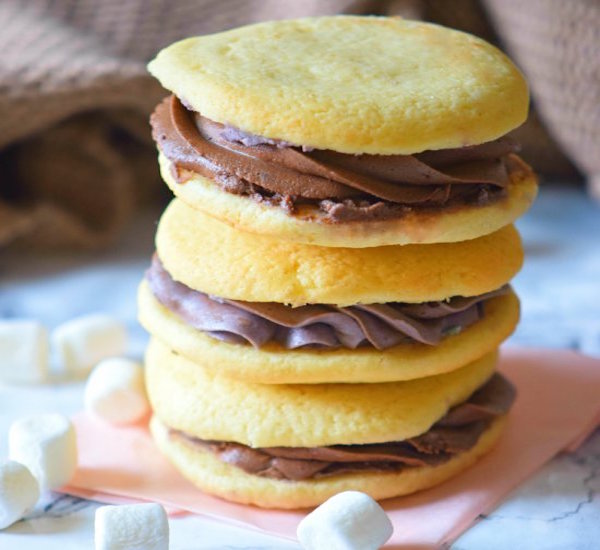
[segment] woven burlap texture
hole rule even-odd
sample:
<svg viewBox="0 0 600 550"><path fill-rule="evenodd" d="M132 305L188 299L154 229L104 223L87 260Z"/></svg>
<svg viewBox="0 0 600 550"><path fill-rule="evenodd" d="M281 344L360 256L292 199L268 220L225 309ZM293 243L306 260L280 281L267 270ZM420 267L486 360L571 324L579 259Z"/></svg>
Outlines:
<svg viewBox="0 0 600 550"><path fill-rule="evenodd" d="M161 47L186 36L214 32L260 20L338 13L379 13L431 19L493 39L493 32L478 4L473 0L448 3L437 0L393 0L371 1L331 0L185 0L100 0L5 0L0 3L0 189L0 246L17 243L44 247L62 245L86 247L106 245L116 236L137 205L158 198L161 188L147 122L148 114L165 93L147 73L144 65ZM569 165L552 144L535 118L519 132L526 145L552 172L569 175ZM582 167L595 166L583 158L576 144L577 135L562 140ZM503 36L507 20L496 5L489 8L502 22L499 28ZM520 49L509 32L509 47ZM515 51L515 55L527 70L526 59ZM560 124L551 126L558 133L563 128ZM531 87L537 92L534 72Z"/></svg>
<svg viewBox="0 0 600 550"><path fill-rule="evenodd" d="M600 198L600 2L596 0L483 0L492 20L506 48L524 71L529 79L536 106L548 129L569 156L589 178L591 192Z"/></svg>

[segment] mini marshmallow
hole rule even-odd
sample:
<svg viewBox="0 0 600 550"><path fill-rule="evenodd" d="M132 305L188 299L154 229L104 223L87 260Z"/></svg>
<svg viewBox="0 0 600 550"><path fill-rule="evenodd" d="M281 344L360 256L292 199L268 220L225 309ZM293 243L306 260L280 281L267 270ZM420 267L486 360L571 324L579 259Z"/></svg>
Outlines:
<svg viewBox="0 0 600 550"><path fill-rule="evenodd" d="M126 351L127 341L127 332L125 326L118 320L108 315L102 314L93 314L73 319L55 328L51 335L51 343L55 351L59 362L64 370L72 373L87 372L100 361L111 356L120 355Z"/></svg>
<svg viewBox="0 0 600 550"><path fill-rule="evenodd" d="M11 426L9 432L9 458L26 465L38 481L42 490L49 489L56 489L68 483L74 474L77 464L77 450L75 430L68 418L59 414L41 414L25 417L14 422Z"/></svg>
<svg viewBox="0 0 600 550"><path fill-rule="evenodd" d="M166 513L162 505L151 503L146 504L140 504L116 506L104 506L97 509L95 517L95 550L168 550L169 544L169 527Z"/></svg>
<svg viewBox="0 0 600 550"><path fill-rule="evenodd" d="M149 410L149 404L147 399L144 385L143 368L140 363L123 358L115 357L101 361L94 369L88 379L85 390L84 399L85 409L89 412L112 424L121 425L135 422L145 416Z"/></svg>
<svg viewBox="0 0 600 550"><path fill-rule="evenodd" d="M355 491L346 491L332 497L304 518L297 527L297 536L302 546L307 550L377 550L391 537L393 530L390 520L378 503L369 496L363 493Z"/></svg>
<svg viewBox="0 0 600 550"><path fill-rule="evenodd" d="M39 323L32 320L0 320L0 380L8 382L27 383L43 382L47 376L49 348L47 330Z"/></svg>
<svg viewBox="0 0 600 550"><path fill-rule="evenodd" d="M38 482L26 466L17 462L12 461L8 461L0 465L0 529L4 529L20 519L35 506L40 494Z"/></svg>

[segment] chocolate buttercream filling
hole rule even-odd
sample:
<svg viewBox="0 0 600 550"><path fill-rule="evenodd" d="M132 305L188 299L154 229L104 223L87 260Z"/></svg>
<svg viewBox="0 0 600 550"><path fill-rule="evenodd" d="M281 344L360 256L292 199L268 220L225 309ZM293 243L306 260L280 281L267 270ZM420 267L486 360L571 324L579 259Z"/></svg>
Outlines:
<svg viewBox="0 0 600 550"><path fill-rule="evenodd" d="M156 299L191 326L217 339L231 343L250 344L258 349L270 342L276 342L288 349L305 348L329 349L371 346L381 350L406 342L417 342L428 345L437 345L447 336L458 332L483 318L485 301L509 292L509 286L475 297L454 297L444 301L410 304L402 303L362 304L346 307L337 307L330 305L309 305L294 307L272 302L264 303L229 300L209 296L174 280L155 255L145 276Z"/></svg>
<svg viewBox="0 0 600 550"><path fill-rule="evenodd" d="M222 461L240 468L248 473L264 477L297 481L360 471L397 471L407 467L432 466L442 464L454 456L471 449L494 420L508 411L513 403L516 393L512 384L497 372L465 402L453 408L424 434L403 441L358 445L339 445L309 448L297 447L280 447L252 448L243 444L199 439L177 430L170 430L171 437L180 438L192 445L213 453Z"/></svg>
<svg viewBox="0 0 600 550"><path fill-rule="evenodd" d="M484 144L460 148L425 152L413 155L351 155L328 150L316 150L245 133L238 129L215 122L186 109L175 96L170 96L158 105L151 118L154 138L163 154L173 163L175 178L182 184L191 176L184 171L197 173L214 181L226 191L285 208L289 213L299 213L298 207L306 204L316 206L325 214L325 221L336 222L401 216L412 208L440 207L458 203L486 203L502 196L510 178L509 174L517 165L513 154L519 146L507 136Z"/></svg>

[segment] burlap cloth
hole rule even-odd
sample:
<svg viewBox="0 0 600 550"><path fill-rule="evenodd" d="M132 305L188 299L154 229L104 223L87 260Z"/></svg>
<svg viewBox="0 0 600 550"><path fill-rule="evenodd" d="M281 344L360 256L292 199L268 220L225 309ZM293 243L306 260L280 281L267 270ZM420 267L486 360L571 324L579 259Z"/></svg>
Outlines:
<svg viewBox="0 0 600 550"><path fill-rule="evenodd" d="M472 0L392 0L370 1L332 0L78 0L2 0L0 8L0 246L12 245L97 247L110 243L137 207L163 195L147 121L151 109L165 93L146 72L145 64L160 48L182 37L217 31L255 21L320 14L349 13L397 14L430 20L478 34L505 47L528 75L536 108L527 124L516 132L524 147L524 155L540 173L559 178L573 178L578 174L569 159L592 180L600 177L600 61L599 48L600 4L594 0L527 0L483 0L483 6Z"/></svg>

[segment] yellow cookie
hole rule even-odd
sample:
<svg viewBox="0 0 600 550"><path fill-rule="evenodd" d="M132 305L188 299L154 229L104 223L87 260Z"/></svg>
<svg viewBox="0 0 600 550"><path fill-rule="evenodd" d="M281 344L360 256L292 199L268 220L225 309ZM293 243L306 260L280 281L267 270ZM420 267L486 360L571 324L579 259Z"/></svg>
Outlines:
<svg viewBox="0 0 600 550"><path fill-rule="evenodd" d="M502 136L525 121L528 110L528 91L523 76L504 54L479 38L432 24L393 18L338 16L261 23L207 36L189 38L167 47L148 66L150 73L194 110L215 121L232 125L247 132L296 144L348 153L409 154L430 149L454 148L486 142Z"/></svg>
<svg viewBox="0 0 600 550"><path fill-rule="evenodd" d="M308 384L337 382L366 383L400 381L440 374L457 369L497 348L514 330L519 318L519 302L514 293L492 299L486 303L484 318L455 335L446 337L437 347L418 343L404 344L382 351L372 348L321 350L298 349L289 350L276 343L270 343L259 349L246 345L222 342L188 325L176 314L170 311L155 298L145 280L140 286L138 297L139 319L143 326L155 337L185 357L211 371L249 382L268 384Z"/></svg>
<svg viewBox="0 0 600 550"><path fill-rule="evenodd" d="M179 170L186 183L178 183L173 175L173 164L160 152L159 161L162 177L174 194L191 206L238 229L294 242L324 246L357 248L394 245L463 241L491 233L512 222L527 211L537 194L537 179L529 167L521 162L519 170L512 172L505 196L487 204L461 204L443 207L432 210L415 208L399 217L390 219L328 223L325 214L318 206L304 205L299 213L293 215L280 208L239 195L223 191L215 182L197 173Z"/></svg>
<svg viewBox="0 0 600 550"><path fill-rule="evenodd" d="M408 302L413 303L446 299L453 296L476 296L499 288L513 277L522 265L523 253L519 236L514 226L507 226L492 234L465 242L422 245L391 246L371 248L330 248L292 243L237 230L197 211L176 198L161 217L156 237L157 252L164 266L174 279L204 293L230 299L258 302L277 302L294 305L310 303L334 304L344 306L360 303Z"/></svg>
<svg viewBox="0 0 600 550"><path fill-rule="evenodd" d="M181 472L188 479L203 491L232 501L269 508L283 508L290 509L316 506L339 492L350 490L362 491L379 500L408 494L434 486L465 470L492 448L500 436L506 423L506 417L500 417L491 424L472 448L455 456L441 465L412 467L393 472L358 472L342 474L324 478L298 481L272 479L246 473L241 469L223 462L211 453L189 444L185 439L173 436L155 416L151 423L151 431L160 449Z"/></svg>
<svg viewBox="0 0 600 550"><path fill-rule="evenodd" d="M233 441L253 447L284 446L312 447L339 444L356 444L399 441L424 433L452 407L464 401L492 375L498 354L492 352L466 366L448 373L404 382L369 384L274 385L245 383L214 373L175 353L157 339L152 339L146 354L146 381L149 398L156 415L169 427L206 440Z"/></svg>

